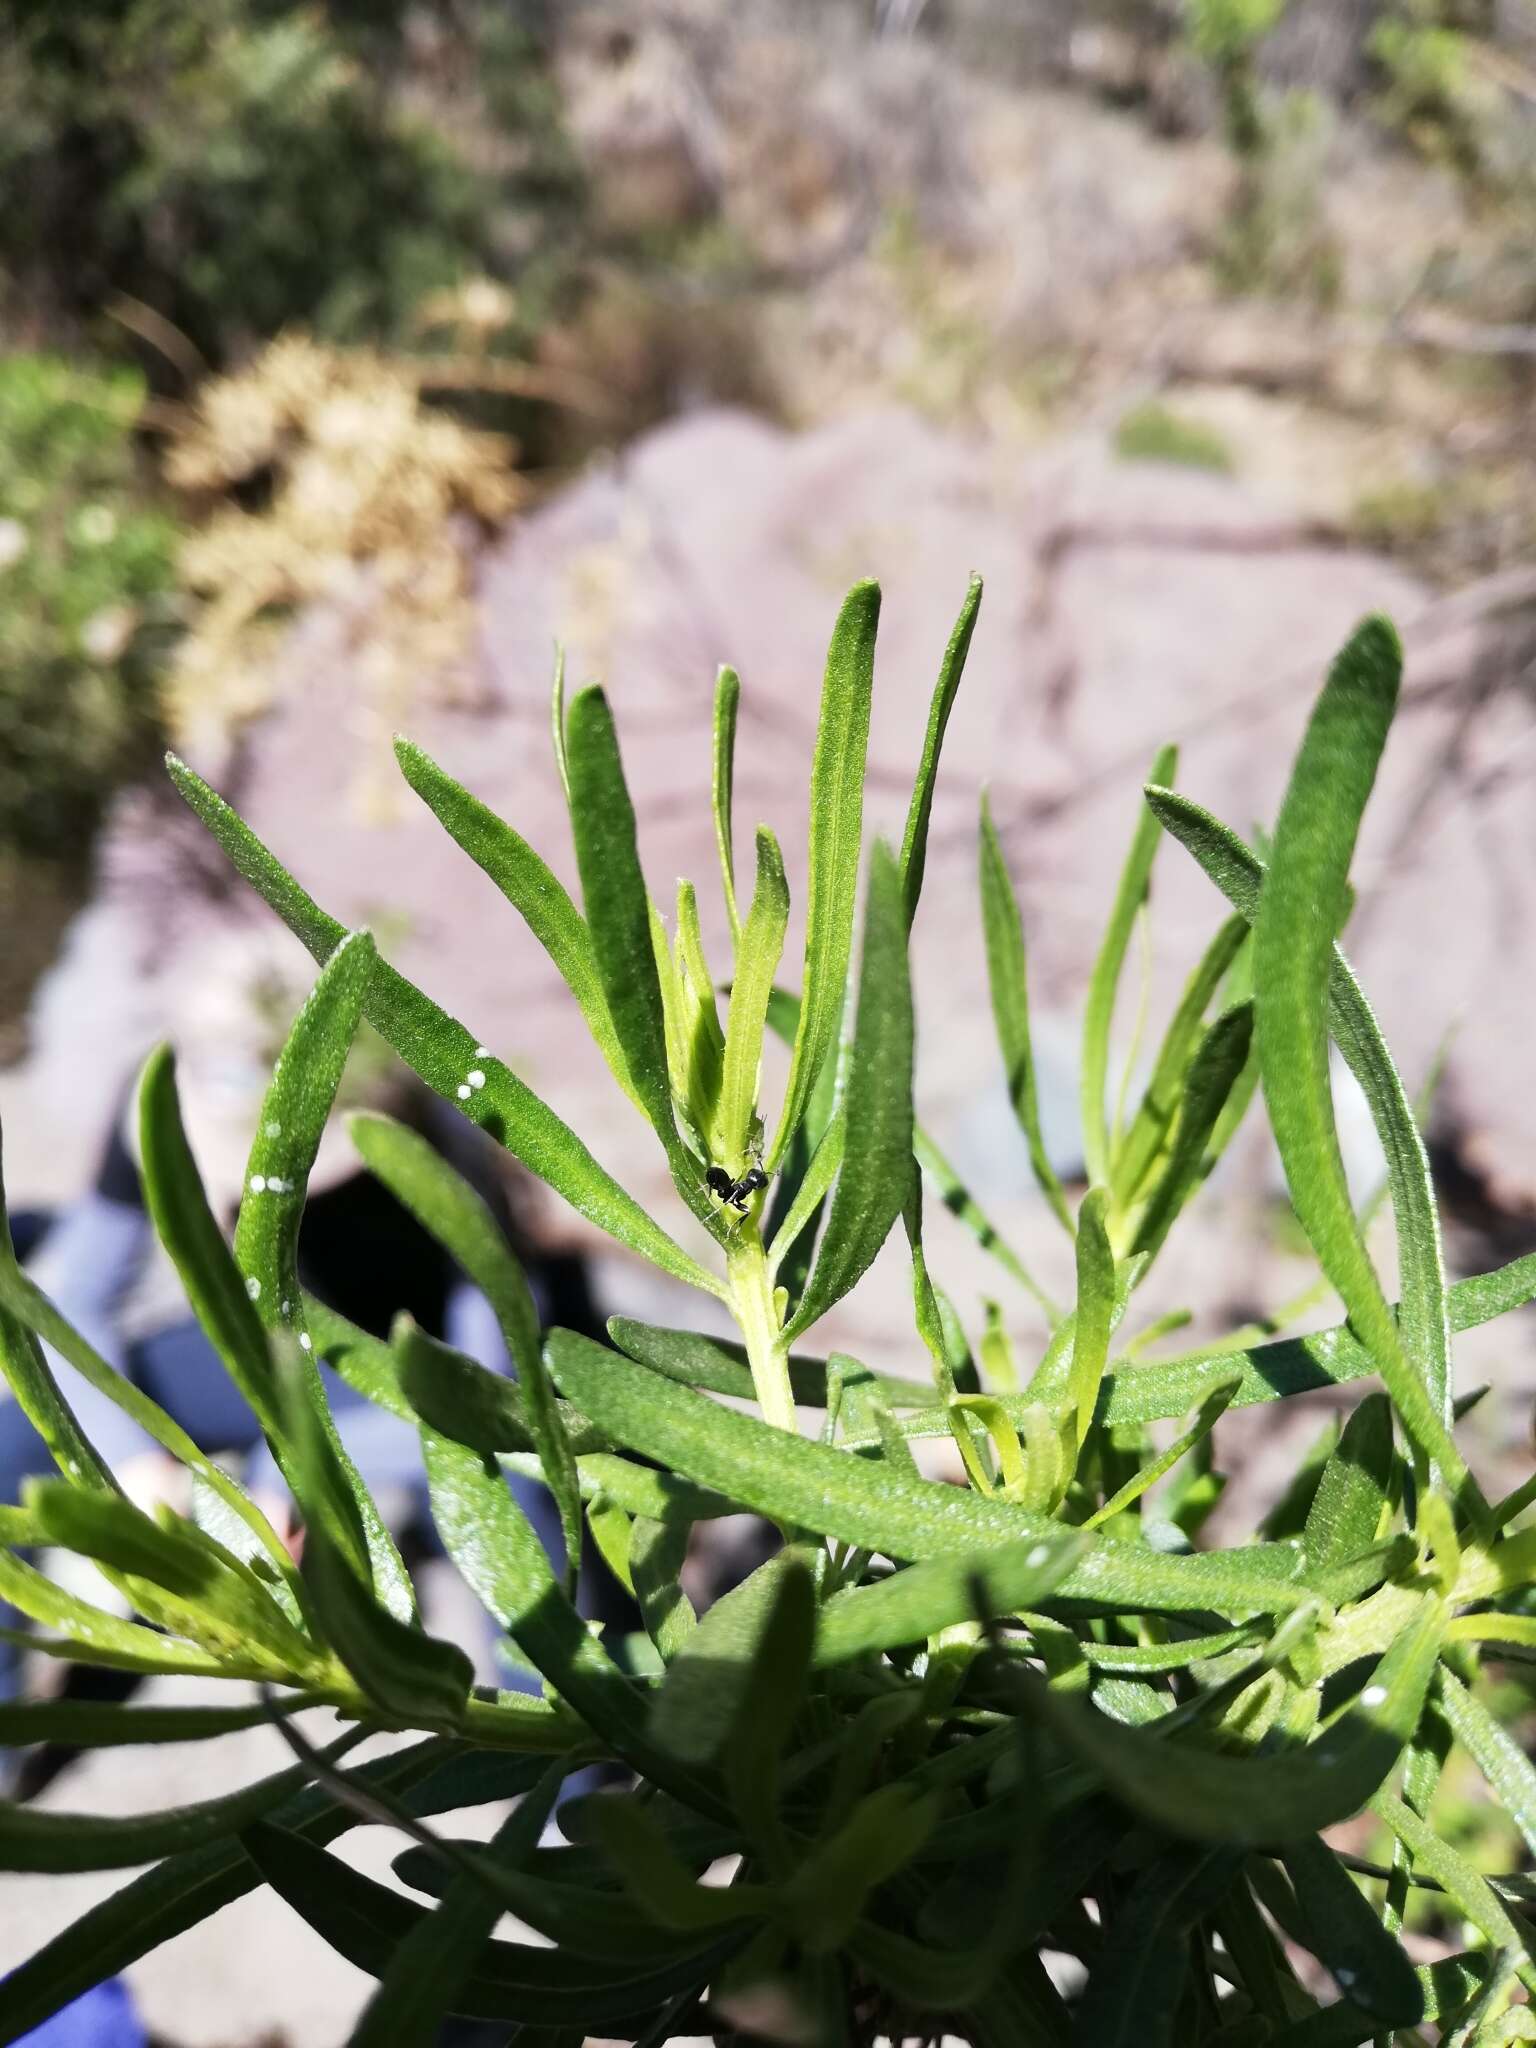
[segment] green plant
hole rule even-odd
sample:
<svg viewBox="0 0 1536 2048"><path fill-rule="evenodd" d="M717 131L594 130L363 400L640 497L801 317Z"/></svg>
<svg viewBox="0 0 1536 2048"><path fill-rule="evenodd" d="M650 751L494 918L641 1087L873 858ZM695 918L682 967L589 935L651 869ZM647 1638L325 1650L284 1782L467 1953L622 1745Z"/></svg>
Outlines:
<svg viewBox="0 0 1536 2048"><path fill-rule="evenodd" d="M1157 461L1227 473L1233 466L1232 454L1225 440L1216 430L1201 422L1187 418L1156 401L1147 401L1129 410L1120 421L1115 434L1115 450L1125 460Z"/></svg>
<svg viewBox="0 0 1536 2048"><path fill-rule="evenodd" d="M713 796L734 960L724 1024L685 882L670 944L637 862L635 828L607 699L554 692L555 747L582 881L579 909L536 853L416 748L400 766L547 949L614 1073L652 1126L708 1258L694 1257L497 1057L346 932L180 763L172 773L236 866L325 965L293 1027L250 1156L233 1247L214 1223L181 1130L173 1060L162 1050L140 1093L143 1174L157 1228L225 1365L263 1421L307 1520L301 1569L254 1508L143 1396L119 1381L7 1257L0 1260L0 1361L56 1454L59 1479L2 1511L12 1547L50 1542L102 1565L143 1619L119 1621L0 1554L0 1589L48 1628L52 1654L143 1669L220 1673L271 1688L262 1709L0 1708L0 1739L188 1740L327 1700L357 1725L261 1784L168 1813L102 1819L0 1807L0 1866L65 1871L165 1858L14 1971L0 2000L4 2042L104 1973L264 1881L378 1983L353 2043L425 2043L444 2013L496 2019L517 2037L680 2033L838 2042L944 2033L986 2044L1510 2039L1529 1960L1528 1885L1485 1875L1435 1834L1435 1788L1454 1742L1536 1848L1536 1772L1479 1693L1481 1659L1520 1660L1535 1643L1536 1529L1510 1533L1536 1482L1491 1505L1453 1438L1451 1337L1536 1293L1536 1257L1448 1287L1424 1147L1370 1008L1335 941L1351 898L1346 878L1399 686L1390 627L1368 621L1332 669L1302 745L1265 861L1174 789L1175 754L1158 756L1088 992L1081 1087L1090 1189L1074 1191L1053 1174L1039 1128L1027 1001L1026 939L1001 837L980 817L981 927L1013 1109L1044 1198L1074 1240L1076 1300L1063 1311L1033 1280L914 1119L907 935L919 908L931 803L980 585L969 592L939 676L901 848L869 861L859 962L854 929L878 591L854 590L832 640L813 766L805 958L798 998L777 986L789 904L779 846L762 827L749 902L733 863L732 766L739 686L722 671L715 697ZM403 1323L387 1345L299 1293L292 1251L312 1156L359 1017L597 1227L735 1315L741 1342L616 1319L615 1350L556 1329L542 1344L525 1280L475 1198L422 1142L383 1117L354 1120L359 1149L451 1250L499 1313L520 1380L514 1387ZM1296 1211L1349 1320L1319 1334L1142 1357L1168 1320L1131 1333L1138 1288L1261 1087ZM545 1675L543 1702L472 1689L467 1660L419 1626L413 1590L330 1430L318 1360L419 1423L439 1526L451 1556L523 1654ZM1165 834L1195 857L1232 908L1195 967L1138 1099L1111 1113L1111 1024L1127 957ZM1230 1550L1196 1543L1222 1487L1213 1430L1232 1406L1324 1386L1376 1385L1258 1529ZM45 1338L194 1469L192 1520L133 1508L81 1438L36 1341ZM933 1362L923 1384L804 1347L901 1220L910 1251L916 1328ZM544 1475L573 1539L583 1524L634 1588L644 1635L603 1641L589 1632L504 1485L498 1464ZM1343 1177L1329 1088L1330 1038L1361 1082L1388 1159L1402 1297L1394 1311L1370 1261ZM919 1167L931 1190L994 1254L1033 1305L972 1332L929 1274ZM678 1583L692 1524L743 1507L778 1522L783 1551L701 1618ZM352 1871L326 1848L361 1817L394 1816L424 1907ZM617 1759L634 1789L570 1803L562 1844L543 1829L566 1774L594 1756ZM1411 1898L1442 1904L1461 1949L1415 1967L1395 1937ZM460 1807L522 1795L487 1848L427 1825ZM1366 1808L1394 1844L1388 1867L1328 1846L1324 1831ZM757 1096L765 1028L790 1041L789 1083L775 1115ZM414 1730L419 1739L356 1768L344 1760L357 1729ZM948 1439L967 1483L919 1477L912 1446ZM717 1167L732 1183L762 1163L741 1210L710 1192ZM488 1937L504 1908L552 1947ZM796 1403L819 1413L815 1440L795 1428Z"/></svg>
<svg viewBox="0 0 1536 2048"><path fill-rule="evenodd" d="M1464 177L1475 178L1485 169L1496 122L1497 96L1475 75L1470 61L1475 40L1453 9L1436 0L1401 0L1372 27L1367 48L1384 81L1377 105L1378 118L1431 158L1443 160Z"/></svg>
<svg viewBox="0 0 1536 2048"><path fill-rule="evenodd" d="M165 346L167 319L217 364L297 321L331 340L403 341L421 298L496 263L530 286L529 320L536 320L550 270L569 276L560 248L579 186L541 56L534 5L313 7L290 0L80 0L66 9L19 0L0 51L0 172L30 200L0 218L0 262L7 298L59 327L96 322L125 295L150 310L150 337ZM180 369L196 367L171 336Z"/></svg>
<svg viewBox="0 0 1536 2048"><path fill-rule="evenodd" d="M1185 0L1186 35L1193 53L1210 68L1219 91L1228 141L1240 158L1261 155L1266 143L1266 128L1255 66L1258 49L1284 13L1287 0Z"/></svg>
<svg viewBox="0 0 1536 2048"><path fill-rule="evenodd" d="M8 620L0 651L0 854L76 855L104 796L125 776L143 768L156 727L152 674L169 636L176 522L147 501L137 481L133 438L145 394L134 371L87 369L49 356L15 354L0 361L0 595Z"/></svg>

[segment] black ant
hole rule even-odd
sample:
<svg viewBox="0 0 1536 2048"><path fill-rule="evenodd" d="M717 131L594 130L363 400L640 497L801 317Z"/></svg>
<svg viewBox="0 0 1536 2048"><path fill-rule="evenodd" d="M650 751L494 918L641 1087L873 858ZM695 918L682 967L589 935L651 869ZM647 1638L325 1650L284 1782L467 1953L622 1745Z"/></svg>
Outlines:
<svg viewBox="0 0 1536 2048"><path fill-rule="evenodd" d="M768 1177L759 1166L753 1165L738 1179L734 1179L719 1165L711 1165L706 1174L706 1185L720 1202L731 1205L742 1214L747 1214L747 1198L767 1184Z"/></svg>

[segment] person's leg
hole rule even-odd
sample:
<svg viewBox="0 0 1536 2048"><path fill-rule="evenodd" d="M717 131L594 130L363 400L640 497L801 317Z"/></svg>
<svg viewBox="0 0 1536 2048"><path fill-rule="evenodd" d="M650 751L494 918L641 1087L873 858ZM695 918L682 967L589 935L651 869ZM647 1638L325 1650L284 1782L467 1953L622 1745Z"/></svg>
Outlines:
<svg viewBox="0 0 1536 2048"><path fill-rule="evenodd" d="M260 1424L201 1327L189 1317L155 1333L133 1348L132 1366L134 1379L207 1453L234 1452L243 1455L262 1440Z"/></svg>

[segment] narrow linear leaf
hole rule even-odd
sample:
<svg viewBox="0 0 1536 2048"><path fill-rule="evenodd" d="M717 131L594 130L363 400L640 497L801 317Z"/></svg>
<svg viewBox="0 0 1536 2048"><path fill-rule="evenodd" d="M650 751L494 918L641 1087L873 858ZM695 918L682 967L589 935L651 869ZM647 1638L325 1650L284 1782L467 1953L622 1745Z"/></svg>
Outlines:
<svg viewBox="0 0 1536 2048"><path fill-rule="evenodd" d="M1396 1224L1403 1303L1401 1314L1405 1348L1418 1363L1433 1398L1450 1401L1449 1341L1445 1328L1445 1278L1438 1220L1423 1142L1411 1104L1370 1007L1338 945L1333 946L1328 989L1328 1026L1349 1068L1362 1088L1387 1162L1389 1187ZM1238 912L1254 923L1265 867L1226 826L1196 805L1168 791L1148 789L1147 802L1167 830L1182 841Z"/></svg>
<svg viewBox="0 0 1536 2048"><path fill-rule="evenodd" d="M126 1867L193 1850L228 1839L293 1796L304 1784L308 1766L294 1766L231 1794L149 1814L122 1816L86 1815L0 1801L0 1866L9 1871L57 1875ZM328 1757L339 1755L361 1739L361 1731L350 1730L326 1751Z"/></svg>
<svg viewBox="0 0 1536 2048"><path fill-rule="evenodd" d="M1132 1253L1156 1256L1179 1212L1202 1181L1215 1126L1247 1064L1254 1023L1254 1005L1243 1001L1218 1018L1204 1038L1190 1068L1167 1164L1155 1187L1133 1242Z"/></svg>
<svg viewBox="0 0 1536 2048"><path fill-rule="evenodd" d="M17 1746L39 1742L56 1742L77 1750L204 1741L274 1722L312 1703L313 1696L301 1692L278 1704L260 1703L242 1707L136 1706L82 1699L57 1698L0 1705L0 1745Z"/></svg>
<svg viewBox="0 0 1536 2048"><path fill-rule="evenodd" d="M1164 1737L1156 1730L1125 1726L1070 1697L1020 1674L1021 1698L1135 1810L1181 1837L1254 1845L1294 1841L1352 1815L1380 1788L1417 1726L1443 1637L1444 1619L1439 1603L1427 1597L1350 1708L1311 1744L1252 1757L1238 1757Z"/></svg>
<svg viewBox="0 0 1536 2048"><path fill-rule="evenodd" d="M109 1399L155 1442L206 1481L252 1533L286 1577L292 1565L279 1537L249 1497L151 1398L102 1359L92 1346L71 1326L26 1273L0 1253L0 1302L23 1326L54 1347L94 1390Z"/></svg>
<svg viewBox="0 0 1536 2048"><path fill-rule="evenodd" d="M1366 1395L1347 1420L1337 1445L1323 1469L1305 1521L1304 1547L1312 1563L1329 1564L1359 1553L1376 1540L1388 1499L1394 1453L1391 1404L1385 1394Z"/></svg>
<svg viewBox="0 0 1536 2048"><path fill-rule="evenodd" d="M1349 862L1396 702L1402 655L1395 635L1384 621L1371 619L1360 629L1336 662L1307 729L1277 825L1272 863L1261 894L1255 928L1256 1023L1261 1079L1296 1210L1322 1265L1349 1310L1351 1322L1377 1362L1413 1442L1459 1492L1469 1487L1468 1474L1442 1419L1447 1387L1427 1385L1421 1360L1411 1363L1364 1245L1351 1203L1336 1129L1328 1070L1328 993L1335 936L1347 909Z"/></svg>
<svg viewBox="0 0 1536 2048"><path fill-rule="evenodd" d="M564 645L557 640L554 651L555 655L551 689L550 718L552 741L558 774L568 807L570 800L570 783L567 757L565 711L566 657Z"/></svg>
<svg viewBox="0 0 1536 2048"><path fill-rule="evenodd" d="M127 1590L150 1619L176 1627L211 1649L256 1656L283 1677L323 1672L328 1661L293 1625L258 1578L194 1526L171 1517L158 1522L121 1496L53 1480L28 1481L23 1494L45 1542L93 1559L128 1581ZM145 1599L145 1585L170 1592L176 1604Z"/></svg>
<svg viewBox="0 0 1536 2048"><path fill-rule="evenodd" d="M804 1700L817 1624L817 1595L811 1560L792 1547L783 1554L760 1631L745 1668L746 1690L730 1721L721 1760L730 1800L751 1843L776 1877L786 1876L791 1861L786 1830L779 1810L783 1758Z"/></svg>
<svg viewBox="0 0 1536 2048"><path fill-rule="evenodd" d="M1095 1187L1085 1197L1079 1212L1076 1237L1077 1302L1073 1322L1071 1357L1066 1373L1065 1394L1075 1418L1077 1444L1082 1445L1093 1419L1106 1364L1116 1305L1116 1267L1105 1224L1106 1191Z"/></svg>
<svg viewBox="0 0 1536 2048"><path fill-rule="evenodd" d="M119 1973L145 1954L257 1888L262 1878L237 1841L233 1839L170 1857L87 1910L5 1978L5 1999L0 2004L0 2043L8 2048L97 1982ZM431 1737L359 1766L352 1775L366 1786L395 1791L417 1815L517 1794L544 1768L542 1758L475 1759L471 1772L460 1762L446 1762L448 1747L441 1738ZM361 1822L356 1809L340 1807L331 1795L314 1787L300 1793L273 1816L308 1840L322 1846Z"/></svg>
<svg viewBox="0 0 1536 2048"><path fill-rule="evenodd" d="M546 1352L557 1384L595 1421L633 1449L757 1512L895 1558L961 1557L1006 1542L1055 1540L1062 1525L1001 1500L905 1475L894 1468L793 1436L653 1375L641 1382L623 1359L573 1332L555 1330ZM1285 1611L1312 1596L1291 1581L1300 1569L1300 1554L1288 1547L1169 1558L1113 1545L1087 1553L1058 1590L1064 1595L1119 1611L1140 1605L1176 1611L1226 1607L1260 1613Z"/></svg>
<svg viewBox="0 0 1536 2048"><path fill-rule="evenodd" d="M1194 1448L1206 1439L1231 1403L1239 1383L1235 1376L1217 1382L1203 1398L1190 1425L1163 1450L1145 1464L1112 1495L1082 1526L1089 1529L1102 1525L1126 1510Z"/></svg>
<svg viewBox="0 0 1536 2048"><path fill-rule="evenodd" d="M610 1019L590 935L578 909L554 872L517 832L446 773L416 745L397 738L394 750L404 777L462 849L474 860L525 922L562 977L616 1080L633 1099L637 1099Z"/></svg>
<svg viewBox="0 0 1536 2048"><path fill-rule="evenodd" d="M840 1109L828 1126L812 1154L790 1202L772 1232L767 1252L771 1271L777 1280L781 1274L794 1299L803 1292L825 1199L844 1161L848 1126L845 1109ZM795 1143L805 1135L803 1125Z"/></svg>
<svg viewBox="0 0 1536 2048"><path fill-rule="evenodd" d="M700 1168L687 1151L677 1130L662 994L652 940L651 907L639 859L635 816L622 766L613 718L604 691L589 685L572 702L566 723L572 824L587 924L610 1020L639 1101L666 1150L675 1185L693 1211L717 1238L724 1230L705 1189Z"/></svg>
<svg viewBox="0 0 1536 2048"><path fill-rule="evenodd" d="M1437 1697L1455 1738L1470 1755L1497 1798L1500 1808L1514 1823L1531 1852L1536 1854L1536 1768L1516 1741L1448 1667L1442 1666L1437 1676Z"/></svg>
<svg viewBox="0 0 1536 2048"><path fill-rule="evenodd" d="M1379 1791L1368 1803L1410 1854L1420 1873L1435 1880L1461 1913L1496 1950L1510 1951L1522 1959L1517 1966L1521 1980L1529 1991L1536 1992L1536 1969L1513 1919L1487 1882L1468 1860L1448 1844L1408 1805L1385 1791Z"/></svg>
<svg viewBox="0 0 1536 2048"><path fill-rule="evenodd" d="M359 1024L366 993L377 964L376 948L366 932L346 937L331 956L290 1029L264 1098L248 1158L233 1249L260 1322L268 1331L289 1331L304 1354L298 1370L325 1443L315 1475L326 1511L334 1516L333 1537L350 1553L353 1520L364 1535L372 1580L387 1608L403 1621L415 1614L414 1591L394 1541L335 1430L325 1389L312 1355L313 1339L306 1326L298 1268L298 1241L309 1178ZM268 1434L280 1467L293 1487L284 1441Z"/></svg>
<svg viewBox="0 0 1536 2048"><path fill-rule="evenodd" d="M453 2012L463 2018L514 2021L520 2026L548 2024L584 2025L647 2013L685 1984L705 1981L721 1952L701 1951L679 1957L674 1949L654 1964L600 1964L591 1958L510 1941L491 1941L481 1947L454 1996ZM394 1889L367 1878L283 1828L260 1823L243 1834L244 1848L273 1889L341 1955L371 1976L382 1977L398 1947L430 1915Z"/></svg>
<svg viewBox="0 0 1536 2048"><path fill-rule="evenodd" d="M733 824L734 759L741 690L740 678L733 668L722 665L717 674L713 716L712 784L712 810L725 903L733 941L739 948L741 927L735 887Z"/></svg>
<svg viewBox="0 0 1536 2048"><path fill-rule="evenodd" d="M260 1656L221 1657L195 1644L114 1615L62 1589L34 1567L5 1550L0 1550L0 1596L31 1620L61 1632L56 1640L7 1629L0 1636L18 1646L103 1667L151 1672L219 1673L250 1678L270 1678L270 1669Z"/></svg>
<svg viewBox="0 0 1536 2048"><path fill-rule="evenodd" d="M423 1136L380 1114L357 1114L348 1123L354 1143L368 1167L430 1235L441 1244L490 1303L516 1374L523 1415L559 1513L566 1553L568 1585L573 1589L581 1555L582 1517L572 1448L544 1365L538 1313L525 1274L485 1202Z"/></svg>
<svg viewBox="0 0 1536 2048"><path fill-rule="evenodd" d="M1311 1336L1279 1340L1237 1353L1213 1348L1165 1361L1123 1367L1106 1376L1100 1418L1115 1427L1185 1414L1198 1396L1200 1384L1225 1364L1237 1369L1241 1380L1232 1405L1238 1407L1361 1379L1377 1372L1376 1363L1344 1324ZM1536 1258L1526 1257L1500 1269L1453 1285L1449 1300L1451 1326L1457 1333L1479 1326L1527 1302L1536 1292Z"/></svg>
<svg viewBox="0 0 1536 2048"><path fill-rule="evenodd" d="M1424 2016L1424 1993L1414 1968L1329 1846L1313 1837L1288 1844L1282 1852L1283 1864L1292 1881L1309 1948L1331 1973L1345 1997L1377 2020L1394 2027L1415 2025Z"/></svg>
<svg viewBox="0 0 1536 2048"><path fill-rule="evenodd" d="M979 876L987 968L995 1026L1006 1069L1010 1099L1026 1143L1035 1179L1055 1214L1069 1232L1074 1228L1064 1192L1047 1153L1040 1118L1029 1014L1026 948L1022 914L985 793L980 815Z"/></svg>
<svg viewBox="0 0 1536 2048"><path fill-rule="evenodd" d="M1113 1192L1117 1207L1126 1207L1137 1197L1162 1148L1170 1141L1182 1097L1185 1077L1200 1041L1203 1019L1249 933L1248 921L1236 913L1223 924L1190 978L1167 1029L1142 1100L1115 1158Z"/></svg>
<svg viewBox="0 0 1536 2048"><path fill-rule="evenodd" d="M1091 979L1084 1022L1081 1106L1086 1171L1089 1182L1108 1184L1111 1179L1110 1137L1106 1105L1110 1035L1119 982L1134 923L1148 896L1151 872L1160 838L1154 823L1144 813L1138 822ZM1177 748L1162 748L1153 764L1150 780L1159 786L1172 783L1177 764Z"/></svg>
<svg viewBox="0 0 1536 2048"><path fill-rule="evenodd" d="M0 1307L0 1374L62 1474L79 1486L114 1492L119 1490L111 1471L85 1435L60 1390L36 1336L8 1305ZM0 1174L0 1274L19 1277L4 1196L3 1178Z"/></svg>
<svg viewBox="0 0 1536 2048"><path fill-rule="evenodd" d="M652 1697L648 1724L652 1739L670 1753L695 1765L708 1764L719 1755L735 1722L754 1697L753 1669L757 1650L769 1627L785 1575L805 1567L793 1547L776 1554L711 1604L670 1666L660 1689Z"/></svg>
<svg viewBox="0 0 1536 2048"><path fill-rule="evenodd" d="M712 1154L718 1147L715 1137L723 1078L725 1043L719 1020L715 989L705 956L694 885L680 878L677 889L676 944L672 975L663 984L664 1002L675 1001L680 1014L681 1080L674 1061L673 1080L674 1095L687 1109L687 1129L696 1134L704 1151Z"/></svg>
<svg viewBox="0 0 1536 2048"><path fill-rule="evenodd" d="M955 1623L1017 1613L1035 1606L1060 1584L1084 1552L1084 1543L1077 1533L1063 1530L1053 1537L1001 1545L985 1552L916 1564L876 1582L841 1592L823 1605L817 1619L815 1661L818 1667L831 1666L871 1652L898 1649L923 1641Z"/></svg>
<svg viewBox="0 0 1536 2048"><path fill-rule="evenodd" d="M920 1124L914 1126L914 1156L944 1206L1035 1300L1051 1324L1058 1322L1061 1312L1056 1303L1047 1295L1010 1246L1003 1239L932 1138Z"/></svg>
<svg viewBox="0 0 1536 2048"><path fill-rule="evenodd" d="M1235 1871L1234 1856L1207 1849L1180 1848L1157 1857L1141 1874L1105 1929L1103 1944L1077 2012L1074 2038L1097 2048L1169 2048L1178 2039L1177 2024L1190 1963L1184 1931L1231 1887Z"/></svg>
<svg viewBox="0 0 1536 2048"><path fill-rule="evenodd" d="M565 1123L506 1067L416 987L381 960L370 982L364 1015L405 1062L431 1089L460 1108L598 1229L684 1282L720 1297L724 1284L689 1256L607 1173ZM237 869L321 963L345 935L345 928L321 911L230 807L174 756L167 757L176 788ZM484 1074L484 1085L476 1089L466 1078L471 1071Z"/></svg>
<svg viewBox="0 0 1536 2048"><path fill-rule="evenodd" d="M886 847L876 845L870 873L857 1017L846 1097L847 1131L842 1167L832 1194L826 1227L805 1291L785 1330L790 1341L848 1293L871 1264L901 1212L912 1176L913 1012L899 874Z"/></svg>
<svg viewBox="0 0 1536 2048"><path fill-rule="evenodd" d="M452 1880L435 1911L423 1917L394 1950L387 1967L349 2039L348 2048L437 2048L445 2018L451 2013L457 1988L490 1938L505 1904L479 1869L460 1871ZM562 1781L565 1765L550 1766L536 1788L516 1805L478 1856L497 1875L524 1862L536 1846Z"/></svg>
<svg viewBox="0 0 1536 2048"><path fill-rule="evenodd" d="M718 1339L697 1332L666 1329L616 1315L608 1320L608 1334L625 1355L678 1383L746 1399L753 1397L753 1386L744 1346L738 1342ZM788 1360L792 1391L797 1404L824 1408L828 1397L828 1375L825 1361L794 1353ZM869 1376L889 1404L896 1406L929 1406L938 1398L931 1384L875 1373Z"/></svg>
<svg viewBox="0 0 1536 2048"><path fill-rule="evenodd" d="M900 865L907 925L910 931L916 913L925 874L927 842L941 753L947 725L963 675L983 593L982 577L971 574L962 606L946 647L930 705L923 746L903 837Z"/></svg>
<svg viewBox="0 0 1536 2048"><path fill-rule="evenodd" d="M800 1010L781 1119L764 1161L767 1171L774 1172L805 1113L813 1087L837 1040L852 949L862 837L862 813L880 590L872 580L854 585L843 605L829 646L811 775L805 960Z"/></svg>
<svg viewBox="0 0 1536 2048"><path fill-rule="evenodd" d="M361 1566L333 1540L330 1521L320 1518L307 1529L302 1564L303 1578L323 1633L367 1700L405 1725L449 1731L460 1727L473 1676L470 1660L457 1646L431 1636L381 1603L368 1576L366 1558ZM279 1385L297 1500L304 1508L322 1483L324 1444L317 1411L298 1372L289 1370Z"/></svg>
<svg viewBox="0 0 1536 2048"><path fill-rule="evenodd" d="M693 1523L680 1514L664 1520L638 1516L633 1522L629 1558L633 1586L646 1631L664 1662L670 1664L688 1643L697 1625L697 1614L680 1580L688 1552Z"/></svg>
<svg viewBox="0 0 1536 2048"><path fill-rule="evenodd" d="M139 1128L144 1195L158 1235L171 1257L199 1323L262 1428L287 1483L312 1521L323 1523L330 1538L363 1577L372 1580L375 1552L364 1516L361 1484L339 1451L324 1392L312 1363L298 1368L307 1412L313 1417L316 1441L312 1463L301 1484L289 1438L289 1422L261 1315L211 1209L182 1124L173 1054L163 1046L147 1062L139 1086ZM379 1588L397 1598L399 1580L390 1572Z"/></svg>
<svg viewBox="0 0 1536 2048"><path fill-rule="evenodd" d="M689 1803L720 1814L723 1809L699 1785L694 1774L652 1743L645 1731L643 1700L593 1637L557 1583L543 1547L494 1464L424 1428L423 1442L434 1520L451 1559L484 1606L593 1732L632 1766Z"/></svg>
<svg viewBox="0 0 1536 2048"><path fill-rule="evenodd" d="M789 893L778 843L767 827L759 827L756 840L757 865L753 899L744 930L738 932L738 950L727 1021L719 1126L724 1163L730 1172L739 1173L746 1164L759 1087L763 1041L768 1005L784 942L789 906Z"/></svg>

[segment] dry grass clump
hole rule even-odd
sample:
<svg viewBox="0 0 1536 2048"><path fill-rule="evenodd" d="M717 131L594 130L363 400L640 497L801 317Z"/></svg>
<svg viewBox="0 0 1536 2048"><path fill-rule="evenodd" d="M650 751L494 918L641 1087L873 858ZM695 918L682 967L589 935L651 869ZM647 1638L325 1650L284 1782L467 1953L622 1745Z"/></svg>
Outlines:
<svg viewBox="0 0 1536 2048"><path fill-rule="evenodd" d="M180 574L197 607L166 682L165 715L171 730L184 744L223 736L266 707L274 693L274 639L299 608L323 599L342 611L367 705L388 727L421 679L448 686L468 643L474 540L516 512L526 495L509 437L473 428L423 400L421 366L371 350L331 348L299 333L278 338L245 370L208 381L167 455L167 477L182 490L226 499L183 544Z"/></svg>

